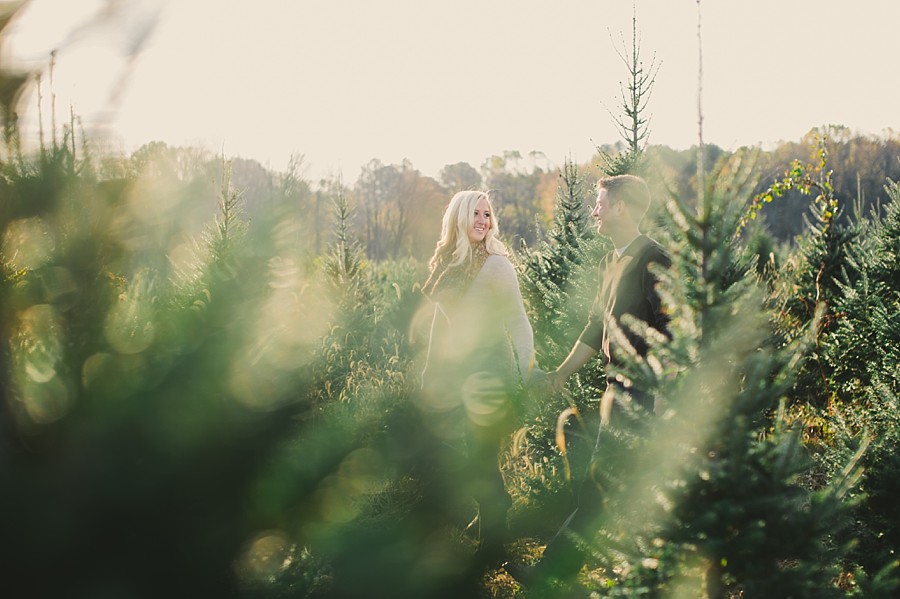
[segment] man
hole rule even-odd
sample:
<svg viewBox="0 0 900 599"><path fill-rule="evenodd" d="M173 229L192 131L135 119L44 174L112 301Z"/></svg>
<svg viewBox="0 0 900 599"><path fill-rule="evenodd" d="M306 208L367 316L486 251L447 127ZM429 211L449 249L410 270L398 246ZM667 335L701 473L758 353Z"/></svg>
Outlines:
<svg viewBox="0 0 900 599"><path fill-rule="evenodd" d="M607 369L607 389L601 401L601 430L611 424L613 413L621 411L622 406L614 407L619 401L630 402L637 413L646 412L647 418L654 412L653 397L632 387L630 382L620 375L614 375L609 367L622 364L622 350L616 347L611 326L622 324L622 317L628 314L665 333L668 320L662 308L650 264L670 265L670 260L659 244L640 232L639 226L650 205L650 192L644 180L631 174L602 178L597 184L597 201L590 215L596 220L598 232L610 238L615 248L600 264L602 283L592 307L588 322L566 358L557 369L547 374L547 384L552 391L561 389L568 378L600 352L602 363ZM582 554L565 530L572 530L581 535L589 534L588 528L599 510L602 498L595 482L588 475L578 491L578 505L546 548L541 561L533 570L509 564L506 569L522 583L550 576L565 579L577 574L583 562ZM648 348L646 341L638 334L629 331L627 327L619 327L639 356L644 356Z"/></svg>

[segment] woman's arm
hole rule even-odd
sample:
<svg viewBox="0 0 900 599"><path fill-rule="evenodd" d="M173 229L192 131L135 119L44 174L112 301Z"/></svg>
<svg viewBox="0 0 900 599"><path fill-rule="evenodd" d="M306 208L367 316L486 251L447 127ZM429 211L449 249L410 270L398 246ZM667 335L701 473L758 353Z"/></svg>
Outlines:
<svg viewBox="0 0 900 599"><path fill-rule="evenodd" d="M490 279L499 297L499 304L503 312L504 326L511 339L518 363L519 372L524 380L528 379L534 364L534 350L533 331L525 309L515 269L507 258L502 256L496 256L496 268L492 270Z"/></svg>

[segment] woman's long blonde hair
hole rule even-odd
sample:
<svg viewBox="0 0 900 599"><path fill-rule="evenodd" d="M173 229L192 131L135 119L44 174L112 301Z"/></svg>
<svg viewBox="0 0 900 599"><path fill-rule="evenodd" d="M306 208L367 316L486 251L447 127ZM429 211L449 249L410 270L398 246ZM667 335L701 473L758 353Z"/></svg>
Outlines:
<svg viewBox="0 0 900 599"><path fill-rule="evenodd" d="M494 209L488 193L481 191L462 191L455 194L451 199L443 215L441 236L429 264L431 272L449 257L448 267L460 265L472 255L472 247L468 238L468 230L472 223L475 207L478 201L483 198L488 202L490 214L490 228L487 233L484 241L488 254L508 255L508 250L498 237L499 233L498 223Z"/></svg>

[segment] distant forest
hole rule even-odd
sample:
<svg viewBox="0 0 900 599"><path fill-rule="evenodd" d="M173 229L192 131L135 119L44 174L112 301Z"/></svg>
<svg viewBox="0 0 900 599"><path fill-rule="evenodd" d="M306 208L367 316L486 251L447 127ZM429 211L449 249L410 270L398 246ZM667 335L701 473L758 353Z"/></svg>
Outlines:
<svg viewBox="0 0 900 599"><path fill-rule="evenodd" d="M304 215L297 236L303 239L311 256L319 256L331 240L334 199L342 193L353 211L352 232L362 244L367 258L377 261L411 257L424 259L431 253L438 232L441 214L450 195L459 189L489 189L497 207L502 235L515 250L534 245L551 222L560 173L542 154L511 151L488 157L478 166L463 162L445 165L437 179L423 175L410 161L388 165L375 158L363 167L354 181L331 179L314 181L306 177L303 156L293 156L285 172L272 171L253 159L230 157L233 186L241 195L246 216L251 220L275 218L289 210ZM754 162L758 193L783 176L794 160L808 163L820 138L824 140L836 196L844 205L844 219L857 210L867 217L886 202L885 182L900 180L900 134L890 129L877 136L856 134L842 125L814 128L800 140L783 142L773 149L745 148L730 152L710 143L704 146L707 166L731 159L736 152L746 152ZM127 157L104 157L97 173L110 182L130 180L130 174L143 173L136 181L165 187L186 217L180 226L191 235L201 230L215 211L223 157L196 147L172 147L160 142L148 143ZM680 150L653 144L646 149L646 175L659 202L674 194L686 198L696 193L697 147ZM803 229L808 202L794 189L759 213L765 230L778 244L790 244ZM603 170L603 156L622 151L621 143L598 148L598 153L589 163L578 166L590 185ZM210 202L197 201L209 196Z"/></svg>

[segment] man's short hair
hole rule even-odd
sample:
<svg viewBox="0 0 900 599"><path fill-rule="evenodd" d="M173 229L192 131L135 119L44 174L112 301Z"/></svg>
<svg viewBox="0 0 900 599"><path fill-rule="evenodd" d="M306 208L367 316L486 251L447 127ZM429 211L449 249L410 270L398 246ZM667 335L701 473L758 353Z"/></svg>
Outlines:
<svg viewBox="0 0 900 599"><path fill-rule="evenodd" d="M634 175L625 174L601 178L596 184L597 190L606 188L610 202L619 201L624 201L632 219L639 224L650 207L651 200L650 190L643 178Z"/></svg>

